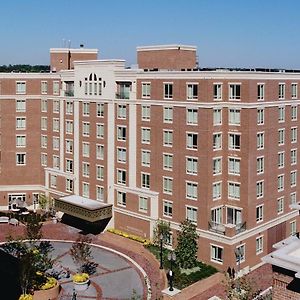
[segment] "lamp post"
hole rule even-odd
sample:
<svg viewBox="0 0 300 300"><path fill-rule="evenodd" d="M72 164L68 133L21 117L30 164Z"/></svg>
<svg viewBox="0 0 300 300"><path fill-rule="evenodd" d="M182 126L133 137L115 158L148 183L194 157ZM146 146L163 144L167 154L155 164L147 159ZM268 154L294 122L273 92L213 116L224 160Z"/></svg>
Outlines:
<svg viewBox="0 0 300 300"><path fill-rule="evenodd" d="M160 237L160 269L163 269L163 235L161 232Z"/></svg>
<svg viewBox="0 0 300 300"><path fill-rule="evenodd" d="M170 286L169 291L173 291L174 290L173 287L173 280L174 276L173 271L173 261L174 263L176 259L176 255L175 252L171 251L173 252L168 253L168 259L170 262L170 267L169 276Z"/></svg>
<svg viewBox="0 0 300 300"><path fill-rule="evenodd" d="M238 268L237 277L238 275L237 282L237 291L240 292L240 283L239 279L240 267L241 259L243 255L243 253L241 249L242 248L237 248L236 247L235 252L236 259L238 263Z"/></svg>

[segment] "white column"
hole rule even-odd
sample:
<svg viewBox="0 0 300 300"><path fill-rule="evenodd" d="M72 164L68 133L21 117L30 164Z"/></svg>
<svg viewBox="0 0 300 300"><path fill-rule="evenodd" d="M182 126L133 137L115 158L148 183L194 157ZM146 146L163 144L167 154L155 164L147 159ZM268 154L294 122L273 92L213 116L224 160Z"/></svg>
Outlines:
<svg viewBox="0 0 300 300"><path fill-rule="evenodd" d="M73 110L74 119L73 122L74 127L73 130L74 130L73 135L74 155L73 163L74 173L74 193L75 195L79 195L79 146L79 138L80 140L79 133L80 129L79 110L79 101L74 101L73 104L74 105Z"/></svg>
<svg viewBox="0 0 300 300"><path fill-rule="evenodd" d="M65 135L64 128L65 119L64 118L64 100L60 100L62 101L59 101L59 112L60 112L59 116L60 120L59 124L60 140L60 171L64 172L64 163L65 159L64 152L64 140L65 142L64 135Z"/></svg>
<svg viewBox="0 0 300 300"><path fill-rule="evenodd" d="M136 137L137 123L136 112L137 114L136 104L129 103L129 146L127 150L129 154L129 160L128 165L129 175L128 173L129 181L129 187L136 187Z"/></svg>

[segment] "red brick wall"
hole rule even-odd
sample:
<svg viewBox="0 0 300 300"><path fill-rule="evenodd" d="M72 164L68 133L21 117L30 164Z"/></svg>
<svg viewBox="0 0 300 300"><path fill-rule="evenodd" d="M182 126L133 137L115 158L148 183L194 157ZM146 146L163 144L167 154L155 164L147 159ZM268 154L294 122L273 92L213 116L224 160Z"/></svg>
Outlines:
<svg viewBox="0 0 300 300"><path fill-rule="evenodd" d="M299 300L300 298L300 293L295 292L288 289L287 290L287 286L294 278L287 275L282 274L275 272L273 272L273 296L272 300Z"/></svg>

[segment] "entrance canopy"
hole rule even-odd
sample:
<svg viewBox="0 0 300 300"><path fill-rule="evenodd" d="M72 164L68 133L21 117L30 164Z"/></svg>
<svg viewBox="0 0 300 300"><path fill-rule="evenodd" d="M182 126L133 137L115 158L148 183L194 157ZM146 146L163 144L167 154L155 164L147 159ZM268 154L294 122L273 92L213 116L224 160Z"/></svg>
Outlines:
<svg viewBox="0 0 300 300"><path fill-rule="evenodd" d="M95 222L100 221L106 219L110 219L112 216L112 205L110 204L101 203L101 202L87 198L75 195L71 195L67 196L55 199L55 207L56 211L60 211L77 218L85 220L89 222Z"/></svg>

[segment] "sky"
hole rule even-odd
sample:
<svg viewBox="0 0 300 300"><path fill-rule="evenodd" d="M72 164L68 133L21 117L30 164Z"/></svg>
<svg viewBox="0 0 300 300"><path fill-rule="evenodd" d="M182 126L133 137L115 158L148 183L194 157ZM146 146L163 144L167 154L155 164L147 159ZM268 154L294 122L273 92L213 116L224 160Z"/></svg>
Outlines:
<svg viewBox="0 0 300 300"><path fill-rule="evenodd" d="M71 40L71 47L77 48L81 43L87 48L99 48L99 58L107 58L126 59L127 65L136 64L136 47L148 45L180 44L197 46L197 51L200 67L243 67L247 68L260 67L300 69L300 0L135 0L8 0L0 2L0 65L24 63L33 64L49 64L49 48L63 47L63 40Z"/></svg>

